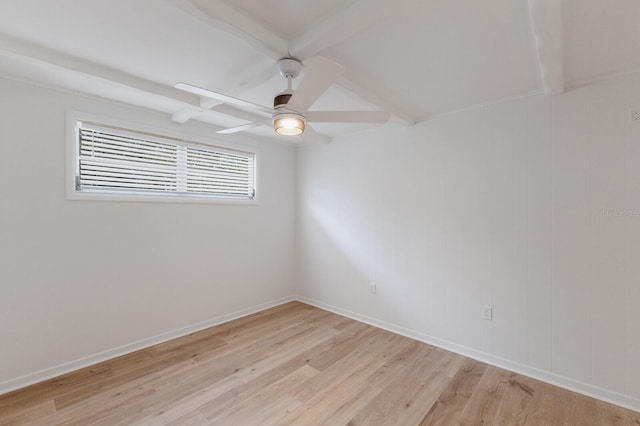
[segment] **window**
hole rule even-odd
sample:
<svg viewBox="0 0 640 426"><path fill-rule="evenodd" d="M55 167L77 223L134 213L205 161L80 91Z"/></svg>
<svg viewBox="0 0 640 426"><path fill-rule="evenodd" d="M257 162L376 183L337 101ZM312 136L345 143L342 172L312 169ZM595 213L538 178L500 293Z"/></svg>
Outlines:
<svg viewBox="0 0 640 426"><path fill-rule="evenodd" d="M222 200L255 200L255 153L205 145L197 145L179 139L115 127L101 125L86 121L74 120L73 136L74 140L74 191L81 199L84 194L96 196L105 195L109 198L133 198Z"/></svg>

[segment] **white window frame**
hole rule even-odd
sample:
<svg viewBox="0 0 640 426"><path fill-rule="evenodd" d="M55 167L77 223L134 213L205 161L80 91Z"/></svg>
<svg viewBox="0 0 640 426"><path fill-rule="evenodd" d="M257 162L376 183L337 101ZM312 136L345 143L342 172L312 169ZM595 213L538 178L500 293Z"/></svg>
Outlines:
<svg viewBox="0 0 640 426"><path fill-rule="evenodd" d="M211 141L205 140L198 136L189 134L187 138L182 134L167 129L148 126L107 117L76 111L67 111L66 124L66 199L72 200L117 201L158 202L241 204L255 205L259 204L259 151L251 147L234 145L219 140ZM76 178L79 173L79 146L78 127L81 122L114 129L114 133L118 133L157 141L202 149L237 152L254 156L254 184L255 196L250 199L212 195L176 193L145 193L141 192L109 190L76 190Z"/></svg>

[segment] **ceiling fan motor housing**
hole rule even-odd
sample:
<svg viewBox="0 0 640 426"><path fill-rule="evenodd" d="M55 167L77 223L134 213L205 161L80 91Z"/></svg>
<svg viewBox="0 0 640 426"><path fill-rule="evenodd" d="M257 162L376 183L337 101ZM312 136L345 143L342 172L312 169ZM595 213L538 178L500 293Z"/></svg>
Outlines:
<svg viewBox="0 0 640 426"><path fill-rule="evenodd" d="M288 78L296 78L300 73L302 69L302 63L298 60L294 58L286 57L280 59L277 64L280 73L283 77Z"/></svg>
<svg viewBox="0 0 640 426"><path fill-rule="evenodd" d="M273 102L273 108L277 110L278 109L286 106L290 99L292 95L292 93L281 93L277 95L276 95Z"/></svg>

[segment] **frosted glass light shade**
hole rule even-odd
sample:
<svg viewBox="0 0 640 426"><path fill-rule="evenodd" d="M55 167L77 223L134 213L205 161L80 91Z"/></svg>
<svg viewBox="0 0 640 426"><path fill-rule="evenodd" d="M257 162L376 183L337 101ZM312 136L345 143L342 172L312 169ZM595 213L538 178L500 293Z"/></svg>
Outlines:
<svg viewBox="0 0 640 426"><path fill-rule="evenodd" d="M305 122L303 117L295 114L281 114L275 118L273 122L275 131L279 134L284 135L299 135L303 133L305 129Z"/></svg>

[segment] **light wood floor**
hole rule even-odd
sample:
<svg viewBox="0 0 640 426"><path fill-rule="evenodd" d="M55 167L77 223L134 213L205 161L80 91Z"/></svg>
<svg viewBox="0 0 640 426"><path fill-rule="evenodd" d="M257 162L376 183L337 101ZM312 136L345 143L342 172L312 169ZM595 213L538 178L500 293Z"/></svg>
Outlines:
<svg viewBox="0 0 640 426"><path fill-rule="evenodd" d="M564 390L503 370L297 302L293 302L65 375L0 397L0 425L32 424L53 425L63 424L218 425L428 425L433 424L640 425L640 414Z"/></svg>

